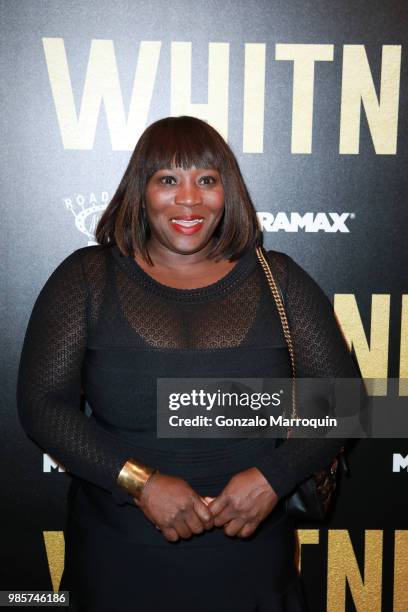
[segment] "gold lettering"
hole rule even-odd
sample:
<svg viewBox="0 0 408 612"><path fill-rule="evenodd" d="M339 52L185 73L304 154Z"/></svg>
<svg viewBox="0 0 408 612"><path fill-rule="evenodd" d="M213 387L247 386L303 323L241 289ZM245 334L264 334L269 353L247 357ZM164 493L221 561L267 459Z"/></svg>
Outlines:
<svg viewBox="0 0 408 612"><path fill-rule="evenodd" d="M44 531L43 534L50 573L53 591L58 592L64 567L64 552L65 548L64 543L64 536L63 531Z"/></svg>
<svg viewBox="0 0 408 612"><path fill-rule="evenodd" d="M400 366L399 373L400 379L399 396L408 396L408 295L402 295L401 323L400 346Z"/></svg>
<svg viewBox="0 0 408 612"><path fill-rule="evenodd" d="M364 580L362 579L349 535L347 530L330 530L328 534L328 557L327 612L340 612L345 610L346 581L348 583L355 607L360 612L381 612L382 583L382 549L383 535L381 530L365 530L364 571Z"/></svg>
<svg viewBox="0 0 408 612"><path fill-rule="evenodd" d="M340 145L339 150L341 154L359 154L361 103L363 103L376 154L396 154L397 146L397 136L401 57L401 45L383 45L382 50L381 80L380 91L378 99L364 45L344 45L343 50L342 96L341 101L340 134Z"/></svg>
<svg viewBox="0 0 408 612"><path fill-rule="evenodd" d="M43 44L48 73L64 149L89 150L93 148L100 108L103 100L113 150L124 151L133 149L141 133L146 125L155 81L160 51L161 43L156 41L142 41L140 45L135 75L129 107L129 113L126 121L113 40L92 40L78 120L75 104L69 68L63 38L53 38L43 37Z"/></svg>
<svg viewBox="0 0 408 612"><path fill-rule="evenodd" d="M368 393L376 396L386 395L387 391L388 357L390 310L390 296L386 294L373 294L371 310L370 345L368 343L354 294L334 294L334 309L349 348L354 347L362 375L365 380Z"/></svg>
<svg viewBox="0 0 408 612"><path fill-rule="evenodd" d="M296 559L295 561L298 568L299 574L301 571L301 551L303 545L314 544L319 544L319 529L297 529L297 542Z"/></svg>
<svg viewBox="0 0 408 612"><path fill-rule="evenodd" d="M293 60L293 90L292 113L292 138L291 153L297 153L310 154L312 149L312 134L314 89L314 70L316 61L333 61L333 45L327 44L276 44L276 60Z"/></svg>
<svg viewBox="0 0 408 612"><path fill-rule="evenodd" d="M393 611L396 612L406 612L408 599L407 587L408 583L408 530L395 530L395 537L394 560L394 588Z"/></svg>
<svg viewBox="0 0 408 612"><path fill-rule="evenodd" d="M207 121L217 129L226 140L228 136L228 100L229 78L229 43L209 43L208 70L208 103L202 104L195 104L191 103L192 59L191 42L173 42L171 46L171 115L191 115Z"/></svg>
<svg viewBox="0 0 408 612"><path fill-rule="evenodd" d="M266 45L254 43L245 45L245 65L244 88L243 140L243 153L263 153L264 120L265 86L265 51Z"/></svg>

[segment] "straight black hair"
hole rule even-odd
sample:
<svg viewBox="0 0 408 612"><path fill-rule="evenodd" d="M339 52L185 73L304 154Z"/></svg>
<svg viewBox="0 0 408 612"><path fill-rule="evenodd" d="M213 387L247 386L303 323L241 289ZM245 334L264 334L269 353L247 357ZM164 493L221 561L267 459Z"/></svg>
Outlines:
<svg viewBox="0 0 408 612"><path fill-rule="evenodd" d="M198 168L215 168L220 174L225 196L223 215L214 233L214 246L208 256L214 258L238 259L242 252L261 243L262 237L255 210L235 157L230 147L216 130L204 121L190 116L164 118L155 122L146 128L136 145L121 181L113 197L98 222L95 234L96 240L100 245L116 244L122 254L129 256L138 251L152 265L147 248L147 242L150 232L144 209L146 185L155 172L163 168L170 168L176 166L188 169L194 166Z"/></svg>

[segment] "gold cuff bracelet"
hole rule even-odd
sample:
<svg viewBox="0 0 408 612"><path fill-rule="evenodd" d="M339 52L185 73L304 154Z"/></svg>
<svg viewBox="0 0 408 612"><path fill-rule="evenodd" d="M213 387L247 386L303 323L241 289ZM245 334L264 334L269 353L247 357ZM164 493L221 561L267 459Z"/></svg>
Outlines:
<svg viewBox="0 0 408 612"><path fill-rule="evenodd" d="M133 459L128 459L122 468L117 479L118 485L129 493L130 495L139 500L143 489L149 479L154 473L159 471L155 468L148 467Z"/></svg>

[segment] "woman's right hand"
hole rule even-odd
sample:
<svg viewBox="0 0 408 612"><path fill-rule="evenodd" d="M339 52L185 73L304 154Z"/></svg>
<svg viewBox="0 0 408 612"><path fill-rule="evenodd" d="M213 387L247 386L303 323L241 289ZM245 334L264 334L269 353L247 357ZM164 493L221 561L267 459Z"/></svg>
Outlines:
<svg viewBox="0 0 408 612"><path fill-rule="evenodd" d="M186 481L180 478L155 472L148 480L143 489L139 500L134 498L135 503L144 513L147 518L160 530L168 541L174 542L181 538L185 539L189 538L194 534L202 533L205 529L211 529L214 525L213 516L201 498Z"/></svg>

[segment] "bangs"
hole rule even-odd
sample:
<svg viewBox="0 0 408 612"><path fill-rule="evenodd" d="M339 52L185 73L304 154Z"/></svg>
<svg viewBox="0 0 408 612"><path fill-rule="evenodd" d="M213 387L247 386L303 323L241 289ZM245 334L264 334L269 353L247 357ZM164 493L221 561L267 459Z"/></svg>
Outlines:
<svg viewBox="0 0 408 612"><path fill-rule="evenodd" d="M214 168L221 173L225 163L223 154L224 142L218 133L206 123L188 116L160 119L146 131L143 149L143 172L147 181L157 171L164 168L180 167L186 170L192 167L203 168Z"/></svg>

